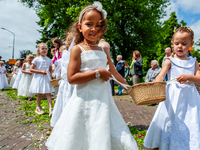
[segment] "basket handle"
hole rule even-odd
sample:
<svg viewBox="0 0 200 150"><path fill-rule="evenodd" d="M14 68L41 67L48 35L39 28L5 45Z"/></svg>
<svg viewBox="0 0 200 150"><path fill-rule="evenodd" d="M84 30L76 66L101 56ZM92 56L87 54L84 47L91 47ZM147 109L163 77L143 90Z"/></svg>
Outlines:
<svg viewBox="0 0 200 150"><path fill-rule="evenodd" d="M125 89L126 90L127 90L132 86L122 83L115 78L113 74L110 74L113 76L109 79L112 79L116 82L123 86Z"/></svg>

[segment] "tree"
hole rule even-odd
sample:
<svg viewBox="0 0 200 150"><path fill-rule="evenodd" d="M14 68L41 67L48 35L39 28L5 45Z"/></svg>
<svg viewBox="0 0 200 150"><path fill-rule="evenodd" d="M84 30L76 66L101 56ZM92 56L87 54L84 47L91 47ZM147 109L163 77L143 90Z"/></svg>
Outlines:
<svg viewBox="0 0 200 150"><path fill-rule="evenodd" d="M112 48L111 54L114 61L118 54L123 54L123 59L130 60L132 56L132 51L138 49L143 56L148 56L157 42L157 37L159 33L160 19L162 17L165 15L164 8L169 4L169 0L139 0L135 1L129 0L125 1L113 0L102 0L101 2L108 15L107 19L108 23L108 30L104 38L109 42ZM39 31L42 35L42 38L38 42L45 42L49 41L52 37L58 37L63 38L65 32L69 27L77 18L81 9L86 5L90 4L94 1L90 0L86 1L72 0L51 0L50 2L46 0L21 0L21 2L25 4L29 7L35 8L36 12L40 19L38 23L43 29ZM48 46L51 47L50 42Z"/></svg>
<svg viewBox="0 0 200 150"><path fill-rule="evenodd" d="M29 54L34 54L29 50L20 50L20 58L27 58L25 57Z"/></svg>

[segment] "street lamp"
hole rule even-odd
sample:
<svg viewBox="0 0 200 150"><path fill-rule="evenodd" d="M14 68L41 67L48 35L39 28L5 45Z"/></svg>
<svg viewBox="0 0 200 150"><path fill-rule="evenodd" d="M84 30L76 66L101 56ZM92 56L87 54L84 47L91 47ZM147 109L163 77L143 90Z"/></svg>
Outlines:
<svg viewBox="0 0 200 150"><path fill-rule="evenodd" d="M15 38L15 34L9 30L5 28L1 27L1 29L6 30L11 33L12 33L14 37L13 38L13 46L12 59L14 59L14 50Z"/></svg>

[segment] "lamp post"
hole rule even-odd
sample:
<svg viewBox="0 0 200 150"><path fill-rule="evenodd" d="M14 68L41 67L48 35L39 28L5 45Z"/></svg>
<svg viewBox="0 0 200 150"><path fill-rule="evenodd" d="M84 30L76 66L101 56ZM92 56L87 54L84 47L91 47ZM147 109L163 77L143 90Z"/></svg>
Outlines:
<svg viewBox="0 0 200 150"><path fill-rule="evenodd" d="M6 30L11 33L13 34L13 48L12 55L12 59L14 59L14 50L15 38L15 34L11 31L5 28L1 27L1 29Z"/></svg>

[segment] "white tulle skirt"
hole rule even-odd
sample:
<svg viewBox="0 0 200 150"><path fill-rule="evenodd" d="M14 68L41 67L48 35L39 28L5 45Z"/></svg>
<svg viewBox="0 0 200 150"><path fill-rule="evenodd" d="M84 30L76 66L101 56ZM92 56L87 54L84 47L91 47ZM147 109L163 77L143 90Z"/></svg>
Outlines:
<svg viewBox="0 0 200 150"><path fill-rule="evenodd" d="M12 87L16 79L17 75L17 74L14 73L12 76L9 86Z"/></svg>
<svg viewBox="0 0 200 150"><path fill-rule="evenodd" d="M51 126L54 127L57 121L60 117L63 110L69 100L70 99L73 92L74 87L72 86L74 85L69 84L67 80L64 80L62 79L60 84L58 94L56 100L55 106L54 107L53 114L51 120Z"/></svg>
<svg viewBox="0 0 200 150"><path fill-rule="evenodd" d="M47 75L39 74L35 73L33 76L30 87L29 92L34 93L39 93L41 94L50 93L54 92L54 88L50 82L50 80L48 74Z"/></svg>
<svg viewBox="0 0 200 150"><path fill-rule="evenodd" d="M100 79L96 79L84 84L76 85L74 89L73 93L70 99L65 107L50 136L46 144L49 150L138 150L137 145L119 111L110 93L108 94L107 83Z"/></svg>
<svg viewBox="0 0 200 150"><path fill-rule="evenodd" d="M6 74L2 73L0 73L0 89L8 88L9 86L8 87L8 83L7 79Z"/></svg>
<svg viewBox="0 0 200 150"><path fill-rule="evenodd" d="M28 74L23 73L22 77L19 84L18 91L18 96L22 96L31 97L35 95L34 93L29 92L30 86L32 79L33 76Z"/></svg>
<svg viewBox="0 0 200 150"><path fill-rule="evenodd" d="M12 87L12 88L17 89L18 89L19 84L23 73L21 72L21 68L18 73L14 83Z"/></svg>

